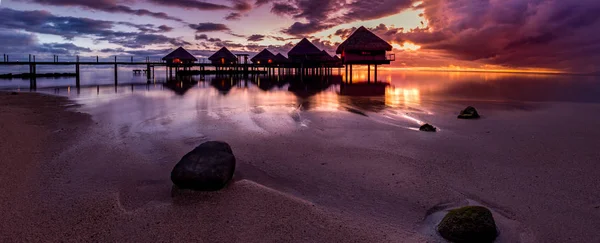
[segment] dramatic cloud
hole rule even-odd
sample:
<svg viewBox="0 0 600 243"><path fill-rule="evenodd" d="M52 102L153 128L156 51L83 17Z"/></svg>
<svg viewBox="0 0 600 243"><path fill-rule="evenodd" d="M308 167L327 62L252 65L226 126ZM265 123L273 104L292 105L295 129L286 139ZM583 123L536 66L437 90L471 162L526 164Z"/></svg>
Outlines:
<svg viewBox="0 0 600 243"><path fill-rule="evenodd" d="M576 72L598 72L600 68L600 31L600 0L565 1L561 0L333 0L84 0L14 0L14 7L27 10L0 8L0 35L4 49L13 52L29 51L86 52L97 47L103 53L141 53L140 48L168 49L180 45L193 50L215 50L223 46L238 51L253 53L268 47L271 51L286 53L301 37L308 37L321 49L332 52L339 43L334 42L348 37L363 21L376 34L394 45L397 60L394 65L413 67L449 66L558 69ZM84 46L69 46L45 35L59 36L68 41L86 39ZM42 9L38 4L51 5L53 13L46 11L29 11L33 9ZM76 16L97 16L92 18L70 16L73 8L79 11ZM255 21L231 22L247 17ZM186 37L168 36L175 33ZM150 22L147 17L156 18ZM269 46L264 43L278 43Z"/></svg>
<svg viewBox="0 0 600 243"><path fill-rule="evenodd" d="M206 22L208 23L190 24L189 27L193 29L198 33L205 32L206 32L229 31L230 29L224 24Z"/></svg>
<svg viewBox="0 0 600 243"><path fill-rule="evenodd" d="M591 29L600 29L600 2L593 0L567 1L558 0L536 1L509 0L505 1L488 1L476 2L465 0L430 0L421 5L429 22L429 29L418 29L395 35L394 40L400 43L406 40L420 45L425 49L437 50L445 52L459 59L512 67L527 67L556 68L577 71L597 70L600 59L600 33Z"/></svg>
<svg viewBox="0 0 600 243"><path fill-rule="evenodd" d="M274 0L272 6L271 12L284 16L290 16L300 21L296 22L291 26L283 31L285 33L297 36L307 35L327 29L343 23L347 23L359 20L368 20L375 19L395 14L412 7L413 0L366 0L356 1L334 0L298 0L286 1ZM262 4L267 4L265 0Z"/></svg>
<svg viewBox="0 0 600 243"><path fill-rule="evenodd" d="M600 29L600 2L589 0L567 2L558 0L536 1L511 0L505 1L434 0L426 0L419 8L423 9L429 26L408 30L381 25L370 29L388 41L400 44L411 42L421 47L419 54L404 52L399 55L400 60L410 55L419 55L420 60L403 61L410 64L439 65L439 60L443 59L447 64L466 63L485 65L494 65L512 68L526 67L533 68L559 69L577 72L588 72L600 69L600 33L590 29ZM337 29L334 35L346 38L357 28Z"/></svg>
<svg viewBox="0 0 600 243"><path fill-rule="evenodd" d="M245 12L251 10L253 7L253 5L249 2L245 0L229 0L234 4L232 8L233 9L238 11Z"/></svg>
<svg viewBox="0 0 600 243"><path fill-rule="evenodd" d="M140 32L147 33L158 33L169 32L173 30L175 28L164 25L158 26L157 26L150 24L135 24L127 22L117 22L118 24L132 27L137 28Z"/></svg>
<svg viewBox="0 0 600 243"><path fill-rule="evenodd" d="M211 3L202 1L192 0L147 0L150 2L161 5L181 8L185 9L206 10L224 10L231 9L231 7L224 5Z"/></svg>
<svg viewBox="0 0 600 243"><path fill-rule="evenodd" d="M75 6L93 10L95 10L113 13L122 13L140 16L150 16L155 18L178 21L182 21L181 19L167 15L166 13L160 12L154 12L144 9L133 9L127 6L123 5L119 5L113 0L18 0L20 1L29 2L47 5L60 6Z"/></svg>
<svg viewBox="0 0 600 243"><path fill-rule="evenodd" d="M248 37L248 41L255 42L261 41L265 39L265 35L250 35L252 36Z"/></svg>
<svg viewBox="0 0 600 243"><path fill-rule="evenodd" d="M237 20L241 19L242 14L240 13L239 13L233 12L235 13L230 13L229 15L224 18L227 20Z"/></svg>
<svg viewBox="0 0 600 243"><path fill-rule="evenodd" d="M285 2L283 3L275 3L270 11L278 15L293 15L298 13L300 11L295 6Z"/></svg>
<svg viewBox="0 0 600 243"><path fill-rule="evenodd" d="M228 0L230 3L230 5L218 4L202 1L192 0L148 0L155 4L167 6L176 7L184 9L190 9L206 11L208 10L212 11L217 10L231 10L236 11L231 13L224 18L227 20L238 20L242 17L242 13L250 11L254 7L249 1L245 0Z"/></svg>
<svg viewBox="0 0 600 243"><path fill-rule="evenodd" d="M88 52L93 51L89 48L82 47L69 43L39 43L38 39L32 34L27 34L12 30L0 30L0 39L4 41L0 47L0 52L7 53L16 53L39 54L46 54L75 55L84 52Z"/></svg>
<svg viewBox="0 0 600 243"><path fill-rule="evenodd" d="M313 33L330 28L336 26L332 24L323 24L319 22L313 22L305 23L297 22L288 28L284 30L284 34L285 33L296 36L303 36L307 34Z"/></svg>
<svg viewBox="0 0 600 243"><path fill-rule="evenodd" d="M35 49L39 52L49 53L64 54L71 54L69 55L78 54L84 52L91 52L92 50L93 49L82 47L80 47L71 43L44 43L40 45Z"/></svg>
<svg viewBox="0 0 600 243"><path fill-rule="evenodd" d="M217 38L210 38L205 34L195 35L195 40L202 40L210 42L221 42L221 39Z"/></svg>
<svg viewBox="0 0 600 243"><path fill-rule="evenodd" d="M161 29L169 29L169 27L163 26L155 30L153 25L140 25L123 22L116 22L96 20L86 18L66 17L56 16L45 11L21 11L9 9L0 9L0 28L23 30L35 33L48 34L60 36L68 40L78 37L91 37L99 41L104 41L132 48L140 48L147 45L158 44L185 45L189 43L177 38L172 38L162 35L152 34L150 33L157 32ZM124 32L112 30L114 26L119 24L137 28L142 32Z"/></svg>

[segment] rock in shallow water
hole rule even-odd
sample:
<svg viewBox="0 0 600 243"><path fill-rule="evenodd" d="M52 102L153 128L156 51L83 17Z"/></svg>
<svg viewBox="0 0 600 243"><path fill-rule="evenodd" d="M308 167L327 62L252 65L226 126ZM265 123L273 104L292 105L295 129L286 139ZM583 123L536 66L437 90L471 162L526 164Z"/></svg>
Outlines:
<svg viewBox="0 0 600 243"><path fill-rule="evenodd" d="M480 118L480 116L475 108L471 106L470 106L465 109L466 110L461 111L458 117L458 118L463 119L475 119Z"/></svg>
<svg viewBox="0 0 600 243"><path fill-rule="evenodd" d="M235 170L236 161L231 148L227 143L211 141L202 144L184 156L173 169L171 173L171 180L179 189L188 189L200 191L215 191L224 188L232 178Z"/></svg>
<svg viewBox="0 0 600 243"><path fill-rule="evenodd" d="M495 222L491 211L484 207L478 206L468 206L452 210L443 218L437 229L441 236L450 241L458 243L489 243L495 240L498 234Z"/></svg>
<svg viewBox="0 0 600 243"><path fill-rule="evenodd" d="M429 124L425 124L421 126L419 130L421 131L428 132L436 132L437 130L437 128Z"/></svg>

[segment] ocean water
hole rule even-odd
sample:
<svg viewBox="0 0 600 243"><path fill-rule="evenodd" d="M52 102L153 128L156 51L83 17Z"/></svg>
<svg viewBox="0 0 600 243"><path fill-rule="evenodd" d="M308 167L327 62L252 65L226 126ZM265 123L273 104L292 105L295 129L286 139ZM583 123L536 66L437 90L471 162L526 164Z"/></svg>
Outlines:
<svg viewBox="0 0 600 243"><path fill-rule="evenodd" d="M592 76L498 73L398 71L394 70L380 70L378 80L391 84L383 89L376 85L359 86L358 91L367 91L374 86L382 91L376 94L372 92L357 92L364 95L348 95L344 90L344 75L335 70L332 76L271 76L263 75L243 77L237 76L218 76L212 75L187 77L183 80L168 80L165 68L156 68L154 79L148 80L144 74L134 75L132 70L140 67L119 67L116 86L113 66L102 67L82 67L80 88L75 87L75 78L37 78L37 89L32 91L67 96L85 106L84 110L100 119L111 118L110 123L136 127L149 131L165 129L177 130L183 127L198 126L189 122L205 120L205 124L217 124L221 123L261 132L276 132L307 127L316 120L331 120L342 119L341 124L352 122L359 117L365 117L373 122L398 128L416 130L424 123L444 126L440 118L451 118L461 109L468 105L474 105L488 113L492 110L533 110L541 104L564 103L600 103L600 77ZM29 80L14 79L10 80L1 79L0 89L30 91ZM367 80L367 71L356 70L353 78L354 84ZM72 72L68 66L58 70L40 66L38 72ZM162 121L157 124L145 121Z"/></svg>
<svg viewBox="0 0 600 243"><path fill-rule="evenodd" d="M418 103L421 99L432 100L491 100L549 102L600 102L600 77L591 76L533 74L460 72L437 72L380 70L378 80L392 84L388 88L386 94L380 97L386 105L396 105L400 103ZM84 98L91 98L104 95L143 92L153 92L175 96L185 96L203 89L220 89L213 83L227 80L229 84L220 90L227 89L222 95L238 95L238 91L253 92L264 96L288 90L282 93L289 97L323 94L340 95L339 83L344 77L334 70L335 77L316 78L305 78L304 83L294 81L299 77L270 77L264 76L242 78L234 77L196 76L187 79L195 85L187 85L185 92L173 90L173 82L167 82L166 68L158 67L154 71L155 77L149 82L144 74L134 76L133 69L144 69L138 66L119 66L116 86L113 66L99 66L89 67L81 66L81 89L75 90L75 78L38 78L36 91ZM0 79L0 90L19 90L26 91L30 89L28 79ZM38 66L38 73L65 72L74 72L74 67L66 66L59 68L52 66ZM15 66L1 68L0 73L24 73L28 71L26 66ZM367 72L363 70L354 71L353 81L358 82L367 80ZM299 94L295 88L303 88L308 94ZM322 83L315 86L316 81ZM290 84L296 85L290 88Z"/></svg>

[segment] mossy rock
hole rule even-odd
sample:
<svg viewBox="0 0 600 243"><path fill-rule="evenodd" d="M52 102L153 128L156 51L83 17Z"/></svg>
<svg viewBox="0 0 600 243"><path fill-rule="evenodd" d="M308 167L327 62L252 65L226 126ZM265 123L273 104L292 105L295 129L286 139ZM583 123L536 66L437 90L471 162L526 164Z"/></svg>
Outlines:
<svg viewBox="0 0 600 243"><path fill-rule="evenodd" d="M436 132L437 130L437 128L429 124L425 124L421 126L419 130L421 131L428 132Z"/></svg>
<svg viewBox="0 0 600 243"><path fill-rule="evenodd" d="M480 116L475 108L471 106L470 106L465 109L461 111L458 117L460 119L476 119L480 118Z"/></svg>
<svg viewBox="0 0 600 243"><path fill-rule="evenodd" d="M437 229L441 236L452 242L461 243L486 243L493 242L496 238L498 234L494 218L490 210L484 207L478 206L469 206L451 210L443 219Z"/></svg>

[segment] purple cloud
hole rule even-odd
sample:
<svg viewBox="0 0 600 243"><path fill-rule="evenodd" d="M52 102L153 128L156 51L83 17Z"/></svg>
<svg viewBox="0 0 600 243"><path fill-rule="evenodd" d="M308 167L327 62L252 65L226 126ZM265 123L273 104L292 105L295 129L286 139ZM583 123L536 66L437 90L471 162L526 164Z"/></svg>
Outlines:
<svg viewBox="0 0 600 243"><path fill-rule="evenodd" d="M153 25L140 25L124 22L116 22L73 17L67 17L57 16L45 11L22 11L4 8L0 10L0 29L11 29L22 30L34 33L47 34L60 36L68 40L78 37L91 37L98 41L104 41L132 48L140 48L147 45L156 44L187 45L189 43L178 38L173 38L153 33L158 32ZM141 32L125 32L111 30L116 25L124 25L138 28ZM163 26L162 29L168 29L168 27ZM162 28L159 25L158 29Z"/></svg>
<svg viewBox="0 0 600 243"><path fill-rule="evenodd" d="M225 24L215 23L205 22L207 23L191 24L188 26L193 29L198 33L205 32L230 31L228 30L230 30Z"/></svg>
<svg viewBox="0 0 600 243"><path fill-rule="evenodd" d="M179 21L181 23L182 19L170 16L165 13L161 12L154 12L144 9L133 9L127 6L123 5L116 4L116 1L112 0L18 0L21 1L35 3L46 5L61 6L75 6L93 10L95 10L113 13L122 13L134 15L139 16L148 16L161 19Z"/></svg>

